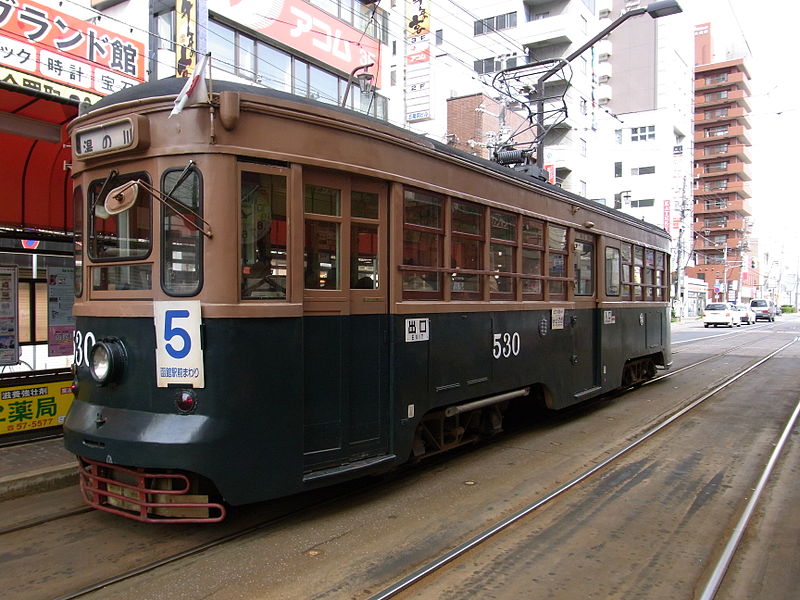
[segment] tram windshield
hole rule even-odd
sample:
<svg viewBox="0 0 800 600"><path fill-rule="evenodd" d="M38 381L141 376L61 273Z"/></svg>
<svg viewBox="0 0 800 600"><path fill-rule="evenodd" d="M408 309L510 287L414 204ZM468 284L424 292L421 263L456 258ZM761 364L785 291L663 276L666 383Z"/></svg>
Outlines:
<svg viewBox="0 0 800 600"><path fill-rule="evenodd" d="M142 189L136 188L136 197L131 208L111 215L106 209L105 202L109 192L126 183L138 180L149 181L148 174L141 172L122 174L112 171L106 178L93 181L88 188L88 253L93 262L116 262L142 259L149 256L152 248L152 231L151 218L152 202L150 196ZM150 265L100 266L91 269L92 289L97 290L140 290L151 289L152 270Z"/></svg>

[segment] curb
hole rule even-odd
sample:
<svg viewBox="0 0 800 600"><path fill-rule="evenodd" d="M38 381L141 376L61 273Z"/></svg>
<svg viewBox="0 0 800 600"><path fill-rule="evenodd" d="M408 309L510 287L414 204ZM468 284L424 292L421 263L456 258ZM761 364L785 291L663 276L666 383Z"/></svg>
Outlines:
<svg viewBox="0 0 800 600"><path fill-rule="evenodd" d="M34 470L21 474L0 477L0 501L8 500L21 497L29 494L59 489L77 484L78 480L78 468L76 463L71 462L64 464Z"/></svg>

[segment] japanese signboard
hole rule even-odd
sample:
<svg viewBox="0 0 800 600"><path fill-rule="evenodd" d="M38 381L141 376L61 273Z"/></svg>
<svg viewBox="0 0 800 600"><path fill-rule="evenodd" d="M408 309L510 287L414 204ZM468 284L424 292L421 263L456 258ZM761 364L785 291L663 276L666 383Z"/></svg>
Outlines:
<svg viewBox="0 0 800 600"><path fill-rule="evenodd" d="M137 41L110 31L33 1L0 0L0 80L11 84L34 89L48 94L92 101L100 97L144 81L144 45Z"/></svg>
<svg viewBox="0 0 800 600"><path fill-rule="evenodd" d="M176 39L177 43L176 50L176 76L181 77L188 77L193 73L196 65L196 55L198 35L197 19L198 8L196 0L181 0L181 9L176 11Z"/></svg>
<svg viewBox="0 0 800 600"><path fill-rule="evenodd" d="M47 269L48 291L48 356L68 356L73 354L73 340L75 328L72 312L74 297L74 267L51 267Z"/></svg>
<svg viewBox="0 0 800 600"><path fill-rule="evenodd" d="M430 52L431 48L429 18L430 20L429 0L407 0L406 5L405 59L406 65L405 79L406 105L406 122L412 122L426 120L432 118L431 107L431 75Z"/></svg>
<svg viewBox="0 0 800 600"><path fill-rule="evenodd" d="M17 266L0 267L0 365L15 365L19 363L17 298Z"/></svg>
<svg viewBox="0 0 800 600"><path fill-rule="evenodd" d="M59 381L39 384L7 387L0 388L0 435L8 434L62 425L73 399L71 387L71 381Z"/></svg>
<svg viewBox="0 0 800 600"><path fill-rule="evenodd" d="M207 0L208 9L241 23L245 23L254 30L274 40L308 55L344 73L349 73L359 66L374 62L376 66L371 71L375 78L376 86L380 88L380 70L379 66L380 46L379 42L323 11L302 0L273 0L267 3L260 0Z"/></svg>

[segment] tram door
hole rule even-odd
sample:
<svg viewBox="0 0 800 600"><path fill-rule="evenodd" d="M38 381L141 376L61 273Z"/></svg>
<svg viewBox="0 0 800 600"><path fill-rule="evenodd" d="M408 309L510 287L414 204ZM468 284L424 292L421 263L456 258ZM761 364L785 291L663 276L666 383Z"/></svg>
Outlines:
<svg viewBox="0 0 800 600"><path fill-rule="evenodd" d="M354 178L342 174L305 170L303 177L303 211L304 221L302 262L304 283L304 467L306 471L334 468L343 462L380 457L388 452L388 342L387 297L387 185L378 181Z"/></svg>
<svg viewBox="0 0 800 600"><path fill-rule="evenodd" d="M570 358L572 369L573 394L578 398L582 393L594 390L599 385L598 358L598 313L595 302L597 281L595 263L595 237L578 231L573 242L573 251L574 297L576 309L565 325L571 329L572 354Z"/></svg>

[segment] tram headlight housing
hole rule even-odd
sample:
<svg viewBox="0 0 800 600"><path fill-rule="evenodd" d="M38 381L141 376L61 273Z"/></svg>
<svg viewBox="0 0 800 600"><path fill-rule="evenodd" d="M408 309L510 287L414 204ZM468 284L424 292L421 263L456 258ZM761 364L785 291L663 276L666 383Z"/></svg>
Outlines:
<svg viewBox="0 0 800 600"><path fill-rule="evenodd" d="M119 339L106 339L97 342L92 346L89 356L89 369L92 377L98 384L103 385L120 380L126 359L125 347Z"/></svg>

